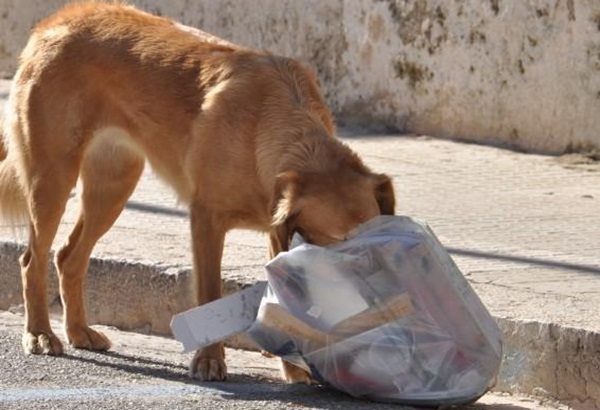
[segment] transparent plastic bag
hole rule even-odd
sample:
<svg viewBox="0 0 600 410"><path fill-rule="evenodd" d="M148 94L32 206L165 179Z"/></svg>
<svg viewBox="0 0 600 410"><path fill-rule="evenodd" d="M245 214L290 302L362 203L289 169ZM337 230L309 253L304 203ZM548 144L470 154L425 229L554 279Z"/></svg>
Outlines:
<svg viewBox="0 0 600 410"><path fill-rule="evenodd" d="M247 333L264 349L309 370L315 379L358 397L409 404L438 406L473 402L493 386L502 358L501 335L496 323L429 228L407 217L380 216L359 227L348 241L325 248L303 244L279 255L267 265L268 287L261 303L256 321Z"/></svg>

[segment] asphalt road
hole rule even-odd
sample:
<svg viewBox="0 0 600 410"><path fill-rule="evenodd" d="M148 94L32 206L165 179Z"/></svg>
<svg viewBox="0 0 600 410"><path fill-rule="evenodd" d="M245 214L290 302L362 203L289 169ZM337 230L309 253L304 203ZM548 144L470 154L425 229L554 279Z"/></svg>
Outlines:
<svg viewBox="0 0 600 410"><path fill-rule="evenodd" d="M124 332L101 326L114 343L113 350L105 353L98 353L68 348L62 357L25 356L20 348L21 315L0 311L0 409L84 409L91 408L100 410L147 409L259 409L263 410L289 408L318 409L356 408L397 409L402 407L360 401L327 388L301 385L286 385L278 380L277 361L252 352L228 350L229 380L223 383L199 383L187 378L187 366L190 356L180 353L181 345L170 339Z"/></svg>
<svg viewBox="0 0 600 410"><path fill-rule="evenodd" d="M323 386L286 385L280 381L277 360L263 357L260 353L228 349L227 356L230 377L226 383L199 383L187 378L187 365L191 356L182 353L180 344L171 339L119 331L109 327L99 327L113 340L113 349L105 354L67 348L64 355L59 357L27 356L22 353L20 342L23 316L19 313L0 311L0 410L30 409L77 409L114 410L135 409L278 409L403 409L403 406L361 401ZM467 408L474 410L504 410L555 409L561 407L538 398L520 397L489 393L476 404ZM52 324L57 330L61 325L56 322Z"/></svg>

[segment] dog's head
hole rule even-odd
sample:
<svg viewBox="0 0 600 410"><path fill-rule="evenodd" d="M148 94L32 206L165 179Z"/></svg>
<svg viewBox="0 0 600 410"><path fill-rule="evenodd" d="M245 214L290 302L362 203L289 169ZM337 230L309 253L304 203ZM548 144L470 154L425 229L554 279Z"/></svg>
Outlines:
<svg viewBox="0 0 600 410"><path fill-rule="evenodd" d="M322 246L344 240L355 227L378 215L394 214L395 198L391 180L387 175L367 172L352 172L334 176L289 171L278 175L275 187L275 200L273 206L273 227L279 251L287 251L293 234L297 232L309 243Z"/></svg>

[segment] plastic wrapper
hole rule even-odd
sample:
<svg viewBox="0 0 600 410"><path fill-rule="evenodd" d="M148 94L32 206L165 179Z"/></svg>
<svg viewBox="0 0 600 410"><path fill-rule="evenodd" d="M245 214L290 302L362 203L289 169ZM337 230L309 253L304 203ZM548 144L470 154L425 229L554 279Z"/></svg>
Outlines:
<svg viewBox="0 0 600 410"><path fill-rule="evenodd" d="M303 243L278 256L267 265L268 286L259 309L257 319L247 333L264 349L310 371L315 379L355 396L407 404L435 406L458 404L474 401L493 386L502 358L501 335L496 323L428 226L406 217L380 216L359 227L347 241L324 248Z"/></svg>

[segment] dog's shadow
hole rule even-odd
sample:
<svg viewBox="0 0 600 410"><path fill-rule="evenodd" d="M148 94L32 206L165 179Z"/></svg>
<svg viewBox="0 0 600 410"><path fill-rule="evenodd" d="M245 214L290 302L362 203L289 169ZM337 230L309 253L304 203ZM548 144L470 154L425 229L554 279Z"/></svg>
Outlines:
<svg viewBox="0 0 600 410"><path fill-rule="evenodd" d="M326 386L310 386L298 384L291 385L269 378L237 373L229 373L227 382L199 382L188 377L186 365L156 359L144 358L110 351L101 353L88 353L84 355L65 354L63 358L105 369L111 372L123 372L150 380L163 380L183 386L191 394L205 393L219 396L221 399L241 401L274 401L282 403L282 408L293 407L305 407L321 409L331 409L349 406L353 408L386 409L408 409L413 407L390 404L369 402L354 398ZM459 408L473 410L484 410L492 408L496 410L524 410L528 408L517 405L507 404L497 404L489 405L476 403Z"/></svg>
<svg viewBox="0 0 600 410"><path fill-rule="evenodd" d="M65 353L62 357L66 359L83 363L97 367L106 369L110 371L123 372L136 375L172 381L180 381L184 382L188 381L186 374L187 369L182 365L159 360L126 355L112 351L104 352L85 352L85 354L75 354Z"/></svg>
<svg viewBox="0 0 600 410"><path fill-rule="evenodd" d="M301 405L310 403L313 407L319 403L326 401L325 397L315 400L323 391L336 396L336 403L341 398L352 401L353 399L334 390L324 386L291 385L265 377L254 376L229 372L227 382L200 382L189 377L187 367L182 364L124 354L112 351L105 352L85 352L85 354L73 354L65 353L62 357L67 360L75 361L98 368L105 369L110 372L125 373L150 380L161 380L179 383L190 388L188 392L195 393L194 386L200 391L209 391L225 399L248 401L263 400L272 400ZM315 408L331 408L330 404Z"/></svg>
<svg viewBox="0 0 600 410"><path fill-rule="evenodd" d="M282 408L289 408L304 407L327 410L346 407L357 408L400 410L414 408L395 404L378 403L354 398L327 386L309 386L302 384L287 384L282 381L269 378L229 372L227 382L200 382L189 377L187 366L182 364L124 354L112 351L98 353L87 352L83 355L65 353L62 358L105 369L111 372L126 373L143 378L167 381L174 385L185 386L183 392L193 394L204 393L216 395L224 399L243 401L275 401L281 403ZM524 410L532 408L512 404L496 403L491 405L477 403L463 406L453 407L468 410Z"/></svg>
<svg viewBox="0 0 600 410"><path fill-rule="evenodd" d="M274 401L282 403L282 408L293 407L305 407L321 409L327 409L340 408L341 402L350 405L354 408L393 409L402 409L402 406L361 401L326 386L311 386L300 384L287 384L282 381L274 380L270 378L229 372L227 382L200 382L189 377L187 367L182 364L124 354L112 351L106 352L89 352L72 354L66 353L62 357L69 360L104 369L110 372L125 373L150 380L160 380L178 383L185 387L185 391L191 394L204 393L216 395L223 399L242 401Z"/></svg>

